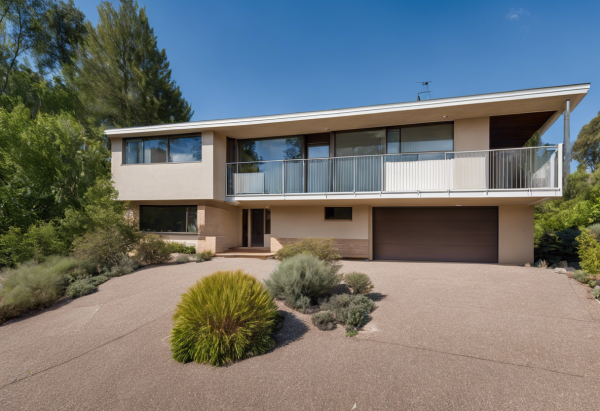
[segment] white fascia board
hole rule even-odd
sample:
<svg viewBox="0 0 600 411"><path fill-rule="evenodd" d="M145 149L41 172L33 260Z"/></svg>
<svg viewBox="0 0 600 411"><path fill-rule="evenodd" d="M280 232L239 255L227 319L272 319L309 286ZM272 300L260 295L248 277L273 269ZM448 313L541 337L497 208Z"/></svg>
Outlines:
<svg viewBox="0 0 600 411"><path fill-rule="evenodd" d="M197 132L214 128L256 125L305 120L310 120L394 112L439 108L473 104L479 104L500 102L578 94L588 94L590 83L574 85L532 89L458 97L381 105L342 109L253 117L203 121L128 128L118 128L105 130L105 134L110 137L117 137L121 135L133 135L140 133L179 131Z"/></svg>

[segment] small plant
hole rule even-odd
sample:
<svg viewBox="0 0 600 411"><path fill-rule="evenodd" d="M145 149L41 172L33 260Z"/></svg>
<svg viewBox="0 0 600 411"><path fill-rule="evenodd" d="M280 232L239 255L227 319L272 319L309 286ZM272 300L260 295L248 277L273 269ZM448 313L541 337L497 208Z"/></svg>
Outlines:
<svg viewBox="0 0 600 411"><path fill-rule="evenodd" d="M593 296L595 297L593 298L600 299L600 289L593 289L591 292L592 296Z"/></svg>
<svg viewBox="0 0 600 411"><path fill-rule="evenodd" d="M344 281L353 294L367 294L371 292L374 287L369 277L365 274L357 272L352 272L344 276Z"/></svg>
<svg viewBox="0 0 600 411"><path fill-rule="evenodd" d="M341 294L332 296L330 300L322 305L322 309L332 312L337 322L345 325L346 333L349 336L356 335L361 327L369 321L369 315L376 307L374 301L363 295L357 295Z"/></svg>
<svg viewBox="0 0 600 411"><path fill-rule="evenodd" d="M546 260L540 260L536 263L536 267L541 268L547 268L548 266L548 264Z"/></svg>
<svg viewBox="0 0 600 411"><path fill-rule="evenodd" d="M316 313L312 315L311 320L314 326L315 326L319 329L324 331L331 330L335 328L335 318L330 311L322 311Z"/></svg>
<svg viewBox="0 0 600 411"><path fill-rule="evenodd" d="M586 272L581 270L576 270L573 274L573 278L578 281L582 283L587 284L590 278Z"/></svg>
<svg viewBox="0 0 600 411"><path fill-rule="evenodd" d="M176 242L167 242L170 253L192 254L196 254L196 248L193 246L187 246L184 244Z"/></svg>
<svg viewBox="0 0 600 411"><path fill-rule="evenodd" d="M577 239L579 243L578 250L579 250L580 264L582 269L587 272L594 275L600 273L600 245L596 239L595 236L590 230L584 229Z"/></svg>
<svg viewBox="0 0 600 411"><path fill-rule="evenodd" d="M122 276L130 273L136 270L140 266L137 262L128 256L121 256L121 257L116 264L109 268L104 268L101 270L101 274L109 278Z"/></svg>
<svg viewBox="0 0 600 411"><path fill-rule="evenodd" d="M98 287L92 283L89 279L80 279L72 283L67 287L66 294L71 298L75 299L94 292Z"/></svg>
<svg viewBox="0 0 600 411"><path fill-rule="evenodd" d="M170 251L166 242L157 234L145 234L142 238L137 248L136 260L144 264L159 264L164 263L170 260Z"/></svg>
<svg viewBox="0 0 600 411"><path fill-rule="evenodd" d="M241 271L242 270L217 272L200 280L183 295L174 315L174 327L171 333L171 347L173 358L180 362L194 361L219 366L243 359L249 356L262 354L273 348L275 343L271 335L278 324L280 316L272 297L262 284L255 278Z"/></svg>
<svg viewBox="0 0 600 411"><path fill-rule="evenodd" d="M313 305L319 303L322 298L331 295L333 287L339 284L341 280L341 276L337 274L338 267L326 264L325 262L311 255L305 254L300 254L293 257L285 259L272 273L265 283L272 295L276 298L285 300L290 305L295 308L305 310L308 304Z"/></svg>
<svg viewBox="0 0 600 411"><path fill-rule="evenodd" d="M284 246L276 252L275 257L277 260L281 261L299 254L309 254L318 258L328 263L333 263L341 259L341 255L338 254L333 244L333 239L317 238L305 238L295 243L286 245Z"/></svg>
<svg viewBox="0 0 600 411"><path fill-rule="evenodd" d="M587 229L591 231L597 241L600 239L600 223L595 223L597 224L593 224L587 227Z"/></svg>
<svg viewBox="0 0 600 411"><path fill-rule="evenodd" d="M17 268L4 270L1 275L2 279L0 285L0 323L17 316L28 310L41 309L51 305L64 295L67 286L70 278L69 273L79 266L79 262L71 258L51 256L41 263L30 262L24 263Z"/></svg>
<svg viewBox="0 0 600 411"><path fill-rule="evenodd" d="M127 229L120 229L112 228L93 230L78 238L74 242L74 249L73 254L75 258L88 261L100 270L104 268L110 268L118 263L132 251L139 239L139 233L133 230Z"/></svg>
<svg viewBox="0 0 600 411"><path fill-rule="evenodd" d="M212 259L213 255L212 251L210 250L206 250L202 252L197 254L196 255L196 262L200 262L209 261Z"/></svg>
<svg viewBox="0 0 600 411"><path fill-rule="evenodd" d="M175 263L180 264L188 263L190 260L189 256L184 254L180 254L182 255L177 256L175 260Z"/></svg>

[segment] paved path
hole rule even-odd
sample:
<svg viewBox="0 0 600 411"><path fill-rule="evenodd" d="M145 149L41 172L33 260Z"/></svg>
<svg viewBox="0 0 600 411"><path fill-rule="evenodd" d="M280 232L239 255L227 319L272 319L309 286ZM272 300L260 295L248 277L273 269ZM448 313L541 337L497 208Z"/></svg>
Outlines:
<svg viewBox="0 0 600 411"><path fill-rule="evenodd" d="M197 364L180 364L171 359L168 342L172 312L180 296L197 278L218 270L240 267L262 279L277 265L273 260L220 259L209 262L147 268L101 285L98 292L44 312L0 327L0 410L17 410L352 410L392 410L599 410L600 373L600 303L586 299L585 289L573 280L548 270L491 265L378 262L344 262L344 271L357 270L370 274L375 284L375 292L382 294L372 320L356 338L346 338L341 328L326 333L313 328L307 316L288 313L283 331L278 335L279 347L267 354L219 369Z"/></svg>

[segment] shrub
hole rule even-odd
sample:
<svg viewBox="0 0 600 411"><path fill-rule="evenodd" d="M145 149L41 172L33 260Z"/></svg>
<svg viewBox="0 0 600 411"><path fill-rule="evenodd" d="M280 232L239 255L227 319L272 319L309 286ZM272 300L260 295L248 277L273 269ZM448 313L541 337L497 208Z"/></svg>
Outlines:
<svg viewBox="0 0 600 411"><path fill-rule="evenodd" d="M587 227L587 229L591 231L595 237L598 242L600 239L600 223L595 223L597 224L593 224Z"/></svg>
<svg viewBox="0 0 600 411"><path fill-rule="evenodd" d="M112 227L93 230L75 239L73 255L77 258L83 260L87 260L98 267L99 272L103 268L109 268L119 263L135 246L139 239L140 235L138 232Z"/></svg>
<svg viewBox="0 0 600 411"><path fill-rule="evenodd" d="M295 243L286 245L284 246L276 252L275 257L277 260L281 261L299 254L310 254L328 263L332 263L342 258L337 252L333 245L333 239L317 238L305 238Z"/></svg>
<svg viewBox="0 0 600 411"><path fill-rule="evenodd" d="M588 275L585 271L580 270L576 270L573 274L573 278L579 282L587 284L590 279Z"/></svg>
<svg viewBox="0 0 600 411"><path fill-rule="evenodd" d="M311 320L314 326L316 326L318 329L326 331L335 328L335 318L330 311L322 311L312 315Z"/></svg>
<svg viewBox="0 0 600 411"><path fill-rule="evenodd" d="M2 274L0 293L0 323L17 316L26 311L36 309L41 309L51 305L63 296L69 280L69 271L77 267L80 262L71 258L51 256L47 258L44 262L40 263L31 262L22 264L18 268L5 270Z"/></svg>
<svg viewBox="0 0 600 411"><path fill-rule="evenodd" d="M240 270L217 272L200 280L183 295L174 315L174 327L171 333L171 347L173 358L180 362L194 361L219 366L254 355L259 355L273 348L275 343L271 335L279 320L279 315L272 297L258 280Z"/></svg>
<svg viewBox="0 0 600 411"><path fill-rule="evenodd" d="M75 299L91 293L96 291L97 287L90 280L92 279L80 279L82 280L77 280L69 285L67 288L66 293L69 297Z"/></svg>
<svg viewBox="0 0 600 411"><path fill-rule="evenodd" d="M136 257L139 262L146 264L157 264L164 263L170 260L170 251L166 242L157 234L145 234L138 245Z"/></svg>
<svg viewBox="0 0 600 411"><path fill-rule="evenodd" d="M10 227L6 233L0 236L0 266L14 267L22 262L30 260L40 261L43 257L55 254L65 254L68 248L66 244L59 235L57 227L52 223L39 223L30 227L24 233L20 228Z"/></svg>
<svg viewBox="0 0 600 411"><path fill-rule="evenodd" d="M579 243L579 255L581 268L585 271L591 274L596 274L600 273L600 245L590 230L584 229L577 239Z"/></svg>
<svg viewBox="0 0 600 411"><path fill-rule="evenodd" d="M367 294L371 292L374 287L369 277L365 274L357 272L352 272L344 276L344 281L351 290L353 294Z"/></svg>
<svg viewBox="0 0 600 411"><path fill-rule="evenodd" d="M575 262L580 260L577 252L578 246L577 238L581 233L581 231L573 227L554 232L547 232L543 234L537 243L534 252L536 261L541 259L553 264L562 261Z"/></svg>
<svg viewBox="0 0 600 411"><path fill-rule="evenodd" d="M176 242L169 242L167 243L170 253L192 254L196 254L196 248L193 246L187 246L184 244Z"/></svg>
<svg viewBox="0 0 600 411"><path fill-rule="evenodd" d="M175 259L175 263L179 264L188 263L190 260L188 256L189 255L182 254L176 257L178 258Z"/></svg>
<svg viewBox="0 0 600 411"><path fill-rule="evenodd" d="M535 265L536 267L541 268L547 268L548 266L548 264L546 260L539 260Z"/></svg>
<svg viewBox="0 0 600 411"><path fill-rule="evenodd" d="M117 277L128 274L136 270L140 266L137 262L131 258L127 256L121 256L120 260L116 262L113 266L109 268L105 268L101 270L101 274L108 278Z"/></svg>
<svg viewBox="0 0 600 411"><path fill-rule="evenodd" d="M600 289L595 289L591 291L591 293L596 299L600 299Z"/></svg>
<svg viewBox="0 0 600 411"><path fill-rule="evenodd" d="M213 255L212 251L210 250L206 250L202 252L197 254L196 255L196 262L200 262L209 261L212 259Z"/></svg>
<svg viewBox="0 0 600 411"><path fill-rule="evenodd" d="M331 294L332 288L340 283L342 277L337 274L338 267L329 265L315 257L311 255L304 254L300 254L289 258L284 259L265 282L266 286L274 297L279 299L283 299L294 308L306 308L306 303L314 304L318 303L320 299Z"/></svg>
<svg viewBox="0 0 600 411"><path fill-rule="evenodd" d="M368 322L370 313L376 308L374 301L363 295L357 295L341 294L332 296L330 300L322 305L322 309L332 312L336 321L346 326L346 334L350 336L358 334L358 329Z"/></svg>

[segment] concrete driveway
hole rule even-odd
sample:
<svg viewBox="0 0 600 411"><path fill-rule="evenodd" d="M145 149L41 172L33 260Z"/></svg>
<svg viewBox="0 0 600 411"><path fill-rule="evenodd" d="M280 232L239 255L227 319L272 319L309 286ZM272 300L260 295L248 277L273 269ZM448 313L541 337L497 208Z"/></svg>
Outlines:
<svg viewBox="0 0 600 411"><path fill-rule="evenodd" d="M542 269L469 264L375 262L344 262L344 271L355 270L369 273L375 284L375 292L382 294L372 320L356 338L345 338L343 329L326 332L313 328L307 316L287 313L285 326L278 336L278 348L267 354L219 369L193 363L182 365L171 359L168 338L172 324L171 315L181 293L202 276L218 270L241 268L262 279L278 264L273 260L220 259L209 262L147 268L101 285L99 292L0 327L0 410L185 410L352 410L389 410L599 410L600 373L600 303L587 299L584 287L563 275Z"/></svg>

